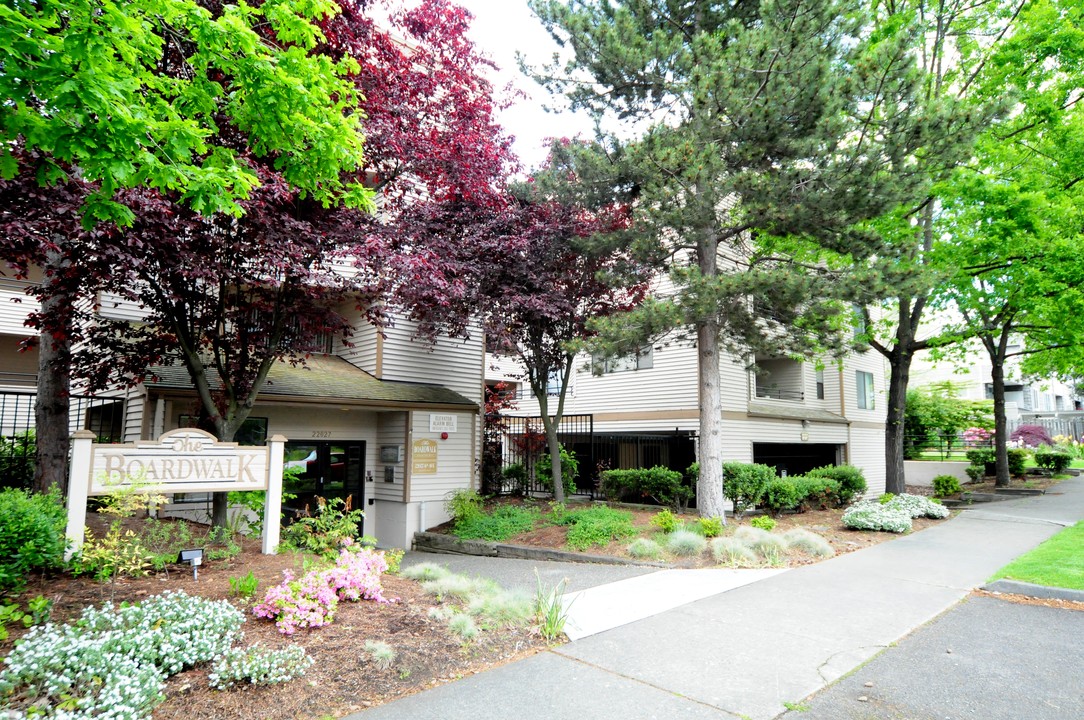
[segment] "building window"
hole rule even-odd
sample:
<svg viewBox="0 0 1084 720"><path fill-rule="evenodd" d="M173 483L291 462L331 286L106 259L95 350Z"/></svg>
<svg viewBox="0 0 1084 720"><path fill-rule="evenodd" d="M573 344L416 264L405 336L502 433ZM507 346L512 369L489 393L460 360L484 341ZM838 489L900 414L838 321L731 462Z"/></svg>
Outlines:
<svg viewBox="0 0 1084 720"><path fill-rule="evenodd" d="M864 409L873 410L875 406L874 401L874 378L872 373L861 371L856 371L856 383L857 405L858 409Z"/></svg>
<svg viewBox="0 0 1084 720"><path fill-rule="evenodd" d="M649 369L653 367L653 347L645 344L634 353L611 358L592 357L592 366L595 373L600 374L636 370Z"/></svg>
<svg viewBox="0 0 1084 720"><path fill-rule="evenodd" d="M560 370L554 370L549 373L546 386L546 394L550 396L559 396L562 390L563 384Z"/></svg>
<svg viewBox="0 0 1084 720"><path fill-rule="evenodd" d="M819 400L825 400L825 378L823 369L818 369L816 372L816 398Z"/></svg>

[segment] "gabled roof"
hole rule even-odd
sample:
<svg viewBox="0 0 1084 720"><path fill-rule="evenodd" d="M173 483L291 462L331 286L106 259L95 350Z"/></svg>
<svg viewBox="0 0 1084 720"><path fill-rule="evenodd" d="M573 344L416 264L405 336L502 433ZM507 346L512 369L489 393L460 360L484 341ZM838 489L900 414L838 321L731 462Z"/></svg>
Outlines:
<svg viewBox="0 0 1084 720"><path fill-rule="evenodd" d="M296 398L310 400L325 400L329 402L356 401L360 404L381 405L437 405L476 408L477 404L464 396L443 386L418 383L383 381L360 369L340 357L328 355L313 355L303 365L293 366L286 362L278 362L270 370L267 383L260 391L260 397L277 398ZM193 387L186 369L180 365L151 367L145 384L150 389L180 390L191 391ZM222 386L216 371L209 368L208 373L211 390L217 390Z"/></svg>

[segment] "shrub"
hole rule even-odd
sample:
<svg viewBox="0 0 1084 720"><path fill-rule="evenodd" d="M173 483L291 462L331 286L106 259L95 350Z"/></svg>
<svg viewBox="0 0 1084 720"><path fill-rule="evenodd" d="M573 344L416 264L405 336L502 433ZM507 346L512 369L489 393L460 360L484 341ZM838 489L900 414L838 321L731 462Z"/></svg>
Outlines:
<svg viewBox="0 0 1084 720"><path fill-rule="evenodd" d="M681 473L659 466L647 469L617 470L606 470L600 474L603 495L612 500L634 500L651 499L656 503L678 511L685 509L693 495L692 489L687 486Z"/></svg>
<svg viewBox="0 0 1084 720"><path fill-rule="evenodd" d="M1043 445L1052 446L1054 443L1046 429L1040 425L1020 425L1017 429L1012 432L1009 439L1030 448L1036 448Z"/></svg>
<svg viewBox="0 0 1084 720"><path fill-rule="evenodd" d="M1034 452L1035 463L1040 467L1048 469L1052 471L1056 474L1060 474L1072 463L1073 455L1057 448L1051 449L1038 448Z"/></svg>
<svg viewBox="0 0 1084 720"><path fill-rule="evenodd" d="M705 538L715 538L722 534L724 525L721 517L715 517L705 518L703 517L698 519L697 529Z"/></svg>
<svg viewBox="0 0 1084 720"><path fill-rule="evenodd" d="M637 538L627 547L627 551L631 557L639 559L656 559L661 554L662 550L661 546L653 540L646 538Z"/></svg>
<svg viewBox="0 0 1084 720"><path fill-rule="evenodd" d="M712 556L718 562L734 567L754 567L758 562L756 555L746 544L736 537L723 537L714 539L710 544Z"/></svg>
<svg viewBox="0 0 1084 720"><path fill-rule="evenodd" d="M961 486L958 479L951 475L944 474L934 477L932 483L935 496L939 497L943 497L961 492Z"/></svg>
<svg viewBox="0 0 1084 720"><path fill-rule="evenodd" d="M978 482L983 478L985 469L984 466L976 465L970 465L964 470L972 482Z"/></svg>
<svg viewBox="0 0 1084 720"><path fill-rule="evenodd" d="M576 480L579 464L574 451L567 450L562 444L559 448L561 467L562 484L566 496L573 494L576 490ZM552 474L552 459L550 453L547 451L542 453L535 465L536 478L538 485L552 493L553 489Z"/></svg>
<svg viewBox="0 0 1084 720"><path fill-rule="evenodd" d="M288 681L301 676L314 662L302 646L294 645L276 650L264 649L256 645L246 648L232 648L216 659L208 676L210 686L215 689L223 690L245 681L254 685L269 685Z"/></svg>
<svg viewBox="0 0 1084 720"><path fill-rule="evenodd" d="M29 574L35 571L50 571L63 567L66 544L66 513L59 492L55 489L46 494L33 494L19 489L6 489L0 492L0 592L11 592L21 590Z"/></svg>
<svg viewBox="0 0 1084 720"><path fill-rule="evenodd" d="M397 656L396 651L387 643L383 641L366 640L364 644L364 650L370 655L370 659L377 668L383 670L389 669Z"/></svg>
<svg viewBox="0 0 1084 720"><path fill-rule="evenodd" d="M891 497L888 502L883 503L884 507L891 509L897 509L908 513L911 518L926 517L933 519L942 519L949 516L950 512L946 507L924 496L914 495L905 493Z"/></svg>
<svg viewBox="0 0 1084 720"><path fill-rule="evenodd" d="M36 436L33 428L9 437L0 436L0 476L9 487L26 489L31 487L35 470L36 456Z"/></svg>
<svg viewBox="0 0 1084 720"><path fill-rule="evenodd" d="M704 552L707 546L707 542L704 537L694 532L686 530L677 530L668 536L666 542L667 550L673 554L680 557L689 557L698 555Z"/></svg>
<svg viewBox="0 0 1084 720"><path fill-rule="evenodd" d="M526 467L520 463L515 463L505 467L501 471L504 484L508 486L520 494L525 494L528 483L528 473Z"/></svg>
<svg viewBox="0 0 1084 720"><path fill-rule="evenodd" d="M792 478L801 499L799 507L802 511L817 509L823 510L840 506L842 488L839 482L829 477L813 476L800 476Z"/></svg>
<svg viewBox="0 0 1084 720"><path fill-rule="evenodd" d="M401 570L401 576L405 578L421 582L434 580L448 576L453 573L445 567L429 562L423 562L406 568Z"/></svg>
<svg viewBox="0 0 1084 720"><path fill-rule="evenodd" d="M724 476L723 485L723 493L733 503L735 516L740 519L746 511L755 507L761 500L768 486L776 477L775 470L769 466L755 463L723 462L723 469Z"/></svg>
<svg viewBox="0 0 1084 720"><path fill-rule="evenodd" d="M107 717L128 720L146 718L163 697L161 692L166 677L224 654L241 636L242 613L225 601L212 601L188 596L181 592L168 592L137 605L85 609L77 623L62 625L48 624L31 629L13 649L0 673L0 693L7 709L22 708L27 716L51 716L50 709L66 708L55 716L74 718Z"/></svg>
<svg viewBox="0 0 1084 720"><path fill-rule="evenodd" d="M1009 472L1011 476L1023 476L1025 473L1027 459L1029 454L1027 450L1018 448L1009 448L1007 451Z"/></svg>
<svg viewBox="0 0 1084 720"><path fill-rule="evenodd" d="M667 509L656 513L651 519L650 523L664 533L670 534L677 529L681 523L673 513Z"/></svg>
<svg viewBox="0 0 1084 720"><path fill-rule="evenodd" d="M593 545L604 546L613 540L622 540L636 535L636 531L632 523L632 514L626 511L621 511L601 505L571 511L565 514L560 524L568 525L567 543L570 548L582 551L586 550Z"/></svg>
<svg viewBox="0 0 1084 720"><path fill-rule="evenodd" d="M806 477L823 477L832 479L838 482L840 486L839 495L839 502L840 506L848 504L857 497L862 496L869 488L861 469L849 464L832 466L825 466L814 469L806 473Z"/></svg>
<svg viewBox="0 0 1084 720"><path fill-rule="evenodd" d="M502 542L518 534L531 530L540 515L539 509L514 505L501 505L486 513L469 514L456 521L451 533L462 539L476 539L494 542Z"/></svg>
<svg viewBox="0 0 1084 720"><path fill-rule="evenodd" d="M140 538L130 530L123 530L120 521L114 521L105 536L99 539L87 527L83 547L73 563L73 574L91 574L100 582L112 580L119 576L140 577L147 574L147 570L151 565L153 556L142 544Z"/></svg>
<svg viewBox="0 0 1084 720"><path fill-rule="evenodd" d="M359 509L351 510L345 500L338 498L326 499L317 497L317 509L315 515L300 518L283 530L283 544L289 548L313 553L330 559L337 556L343 540L356 538L358 534L358 526L365 514Z"/></svg>
<svg viewBox="0 0 1084 720"><path fill-rule="evenodd" d="M777 522L772 518L765 515L753 517L749 522L752 527L767 531L773 530L776 526Z"/></svg>
<svg viewBox="0 0 1084 720"><path fill-rule="evenodd" d="M836 554L834 549L826 539L819 535L801 528L794 528L784 533L783 538L789 548L801 551L815 557L822 558L831 557Z"/></svg>
<svg viewBox="0 0 1084 720"><path fill-rule="evenodd" d="M912 521L910 513L906 510L875 501L861 501L849 507L842 516L843 525L851 529L862 530L885 531L897 533L909 532L912 528Z"/></svg>
<svg viewBox="0 0 1084 720"><path fill-rule="evenodd" d="M450 492L445 495L444 507L445 511L453 521L459 521L483 513L483 499L474 489L463 488Z"/></svg>
<svg viewBox="0 0 1084 720"><path fill-rule="evenodd" d="M786 510L791 510L797 507L802 500L797 487L793 480L789 478L775 478L767 485L761 504L774 516Z"/></svg>

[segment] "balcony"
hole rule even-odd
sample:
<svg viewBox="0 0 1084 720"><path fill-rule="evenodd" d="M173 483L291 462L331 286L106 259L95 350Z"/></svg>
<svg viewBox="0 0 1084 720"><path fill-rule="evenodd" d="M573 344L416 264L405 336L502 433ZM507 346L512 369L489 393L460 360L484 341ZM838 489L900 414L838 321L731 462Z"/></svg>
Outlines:
<svg viewBox="0 0 1084 720"><path fill-rule="evenodd" d="M758 357L756 361L755 382L754 394L756 399L764 399L794 402L804 402L803 369L801 362L788 358L778 358Z"/></svg>

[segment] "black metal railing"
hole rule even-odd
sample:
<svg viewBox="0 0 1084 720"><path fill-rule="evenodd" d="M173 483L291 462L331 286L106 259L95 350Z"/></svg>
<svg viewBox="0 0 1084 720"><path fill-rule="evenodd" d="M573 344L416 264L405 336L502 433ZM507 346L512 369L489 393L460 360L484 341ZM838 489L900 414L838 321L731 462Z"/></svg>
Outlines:
<svg viewBox="0 0 1084 720"><path fill-rule="evenodd" d="M36 441L34 406L36 397L35 392L8 391L0 393L0 487L30 487L35 467ZM85 428L94 433L100 442L117 442L122 439L125 408L125 401L121 398L74 395L70 397L69 432Z"/></svg>
<svg viewBox="0 0 1084 720"><path fill-rule="evenodd" d="M785 400L800 401L804 400L804 392L800 391L783 389L772 387L767 387L757 386L755 392L757 398L763 398Z"/></svg>
<svg viewBox="0 0 1084 720"><path fill-rule="evenodd" d="M606 469L650 468L658 465L684 472L695 460L695 435L688 432L660 433L595 433L593 415L572 415L563 418L557 433L561 445L574 456L576 464L573 495L599 498L599 474ZM492 448L494 455L500 457L500 473L485 473L488 480L484 489L489 494L547 494L553 491L549 476L548 445L541 417L504 417L505 427L499 447Z"/></svg>

